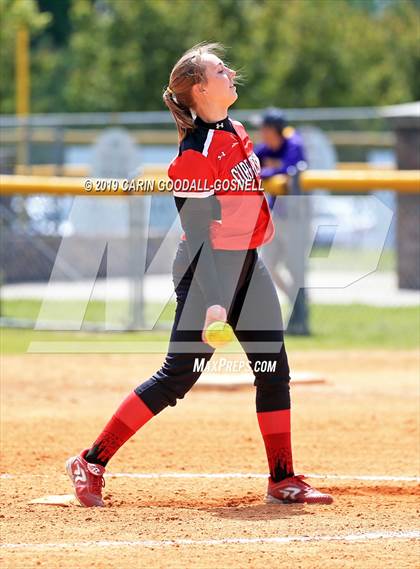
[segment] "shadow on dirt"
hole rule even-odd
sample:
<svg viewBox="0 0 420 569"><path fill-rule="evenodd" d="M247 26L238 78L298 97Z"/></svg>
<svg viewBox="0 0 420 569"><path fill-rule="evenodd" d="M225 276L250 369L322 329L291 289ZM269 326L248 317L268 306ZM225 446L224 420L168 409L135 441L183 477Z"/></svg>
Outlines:
<svg viewBox="0 0 420 569"><path fill-rule="evenodd" d="M283 519L298 516L308 515L311 513L304 504L274 505L258 504L254 505L232 507L200 508L200 510L205 511L214 516L224 519L230 519L251 520L249 521L260 520Z"/></svg>

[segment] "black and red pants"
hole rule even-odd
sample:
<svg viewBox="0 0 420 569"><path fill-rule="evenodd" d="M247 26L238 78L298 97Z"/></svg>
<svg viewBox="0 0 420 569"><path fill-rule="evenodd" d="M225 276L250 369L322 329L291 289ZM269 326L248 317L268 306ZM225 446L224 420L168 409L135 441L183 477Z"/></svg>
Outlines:
<svg viewBox="0 0 420 569"><path fill-rule="evenodd" d="M224 300L228 323L233 327L236 336L246 354L255 379L257 412L276 411L290 408L289 376L289 366L284 344L282 315L278 297L270 275L256 249L244 251L213 250L217 273ZM197 359L209 361L215 350L201 340L207 306L194 272L200 269L198 256L191 263L185 241L181 240L172 267L172 271L176 297L176 311L168 351L162 366L152 377L137 387L135 391L155 416L168 405L174 406L178 399L182 399L203 373L195 368Z"/></svg>

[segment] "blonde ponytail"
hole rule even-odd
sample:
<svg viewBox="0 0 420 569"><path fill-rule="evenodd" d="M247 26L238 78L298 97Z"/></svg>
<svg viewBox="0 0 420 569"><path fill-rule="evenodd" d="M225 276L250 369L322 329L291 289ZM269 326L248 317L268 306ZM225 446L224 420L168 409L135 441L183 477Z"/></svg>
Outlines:
<svg viewBox="0 0 420 569"><path fill-rule="evenodd" d="M186 134L194 129L194 120L189 108L180 105L173 91L169 87L164 91L163 100L170 111L175 121L178 131L179 142L187 135Z"/></svg>

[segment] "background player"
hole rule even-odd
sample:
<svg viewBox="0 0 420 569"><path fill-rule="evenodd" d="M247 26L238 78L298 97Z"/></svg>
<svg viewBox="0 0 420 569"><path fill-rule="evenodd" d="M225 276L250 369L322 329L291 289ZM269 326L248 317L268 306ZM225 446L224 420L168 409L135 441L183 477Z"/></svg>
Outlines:
<svg viewBox="0 0 420 569"><path fill-rule="evenodd" d="M285 114L282 110L274 108L269 108L263 113L260 129L261 143L255 146L255 152L260 161L261 167L261 178L265 179L278 174L287 174L294 170L299 162L305 162L305 157L303 141L300 135L295 129L288 125L287 119ZM268 199L271 210L275 202L276 196L270 195Z"/></svg>
<svg viewBox="0 0 420 569"><path fill-rule="evenodd" d="M289 334L308 334L306 319L302 315L302 311L305 311L305 293L303 289L299 290L298 280L291 269L293 265L293 259L296 254L293 243L289 242L291 225L297 221L292 219L286 205L287 200L268 194L268 200L276 230L274 239L263 249L262 254L263 259L277 287L284 292L294 307L287 328ZM289 125L285 114L282 110L275 108L268 108L262 116L260 126L261 143L256 145L255 152L261 163L261 178L266 179L278 174L293 175L306 167L306 161L303 140L301 136L294 128Z"/></svg>

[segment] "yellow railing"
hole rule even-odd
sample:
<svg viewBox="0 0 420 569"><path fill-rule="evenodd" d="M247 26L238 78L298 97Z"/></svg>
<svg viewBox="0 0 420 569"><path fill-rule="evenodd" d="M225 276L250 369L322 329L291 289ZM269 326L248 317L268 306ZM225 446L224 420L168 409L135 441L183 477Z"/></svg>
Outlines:
<svg viewBox="0 0 420 569"><path fill-rule="evenodd" d="M126 195L133 193L137 195L148 194L152 191L158 191L158 181L168 179L157 171L150 172L140 179L144 182L143 190L138 183L135 190L123 180L111 184L103 180L98 181L93 178L9 175L0 175L0 194L55 194L98 196L103 195L111 196ZM309 170L302 173L300 177L300 185L303 192L308 192L315 189L328 189L335 193L364 193L371 190L390 189L402 193L420 193L420 171L398 170ZM278 175L264 182L264 190L277 196L287 192L288 186L288 176ZM86 189L86 180L91 182L90 188ZM171 192L159 191L164 194Z"/></svg>
<svg viewBox="0 0 420 569"><path fill-rule="evenodd" d="M380 163L358 162L339 162L334 166L339 170L395 170L395 166L390 163ZM18 173L17 171L14 173Z"/></svg>
<svg viewBox="0 0 420 569"><path fill-rule="evenodd" d="M300 177L300 184L302 192L307 192L317 189L325 189L338 193L343 192L360 193L364 193L371 190L386 189L390 189L402 193L420 193L420 171L416 170L326 170L309 170L302 173ZM284 176L275 176L264 183L264 187L268 192L276 195L284 192Z"/></svg>

